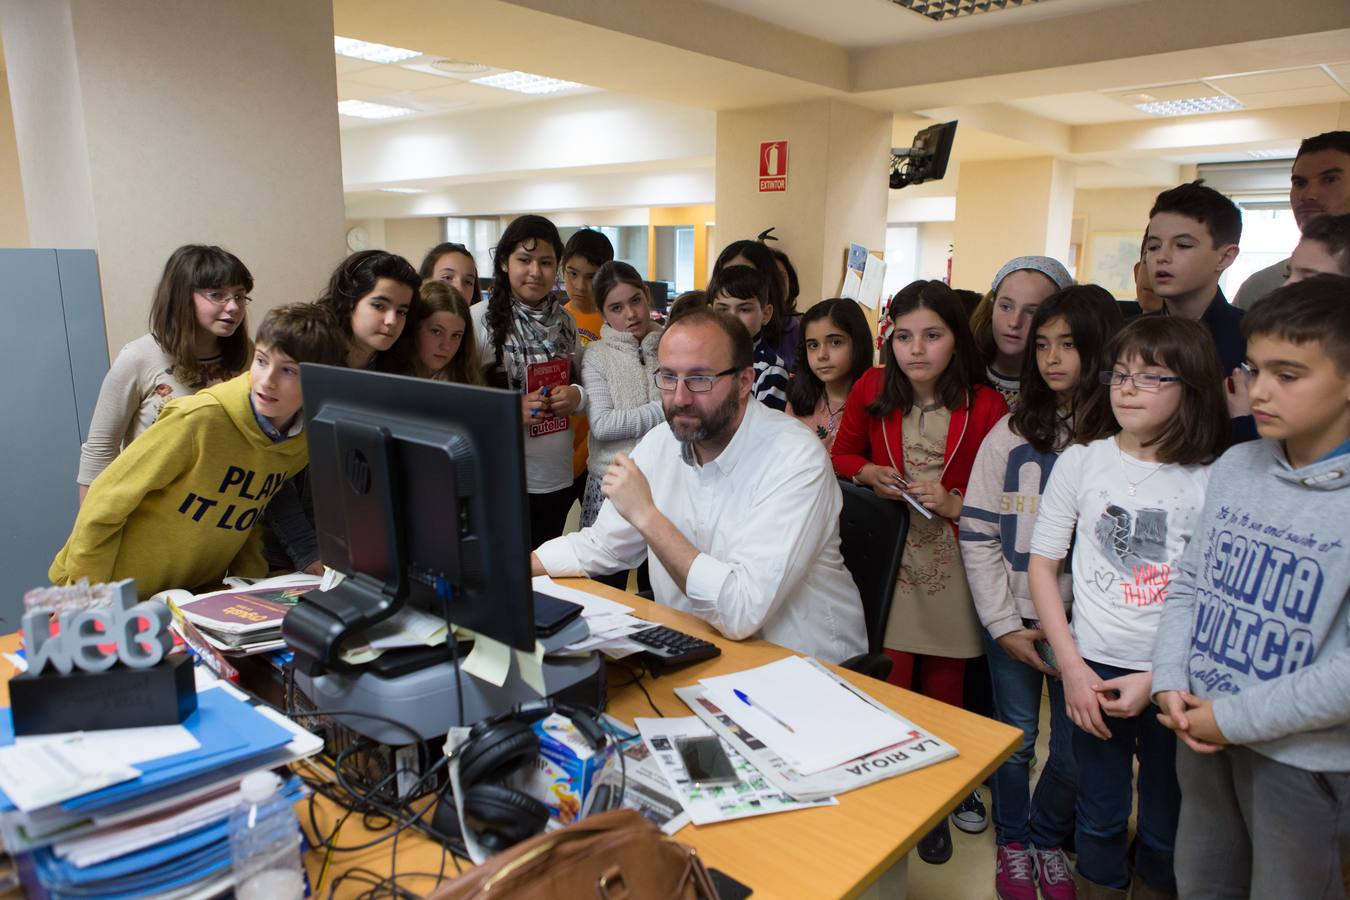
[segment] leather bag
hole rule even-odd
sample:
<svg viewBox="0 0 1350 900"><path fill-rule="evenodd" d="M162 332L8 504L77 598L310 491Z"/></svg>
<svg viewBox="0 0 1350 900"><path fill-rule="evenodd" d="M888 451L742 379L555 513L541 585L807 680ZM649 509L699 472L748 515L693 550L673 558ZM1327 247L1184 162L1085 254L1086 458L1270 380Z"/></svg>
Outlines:
<svg viewBox="0 0 1350 900"><path fill-rule="evenodd" d="M592 815L562 829L538 835L499 854L435 890L428 900L465 900L487 898L536 898L540 900L649 900L718 900L718 895L697 852L673 840L633 809L616 809Z"/></svg>

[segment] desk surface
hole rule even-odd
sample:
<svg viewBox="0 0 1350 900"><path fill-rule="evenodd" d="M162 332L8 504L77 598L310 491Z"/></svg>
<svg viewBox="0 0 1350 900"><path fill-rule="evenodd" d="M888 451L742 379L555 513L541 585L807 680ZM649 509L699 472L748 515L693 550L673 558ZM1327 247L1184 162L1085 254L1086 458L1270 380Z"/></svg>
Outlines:
<svg viewBox="0 0 1350 900"><path fill-rule="evenodd" d="M675 838L696 848L707 863L753 888L755 898L856 897L906 854L918 840L1012 752L1021 736L1018 730L852 672L838 670L871 695L958 748L958 757L841 795L838 806L756 817L707 826L685 826ZM790 654L788 650L761 640L728 642L699 619L583 579L561 579L561 583L629 604L639 616L716 642L724 651L718 658L643 682L659 710L671 718L693 715L672 690L705 677L762 665ZM411 830L398 838L397 861L400 885L422 894L429 893L442 863L441 846ZM368 850L335 855L321 895L337 875L360 868L387 876L392 850L387 841ZM626 722L654 714L637 686L612 687L608 712ZM352 816L339 835L340 845L359 844L373 836ZM316 804L318 825L330 833L342 811L322 798ZM0 704L8 704L7 682L14 668L0 657ZM354 880L341 884L336 897L355 897L368 887ZM322 865L322 853L307 854L312 884ZM0 649L11 651L20 645L17 633L0 637ZM444 869L453 875L454 865L447 857Z"/></svg>
<svg viewBox="0 0 1350 900"><path fill-rule="evenodd" d="M675 838L697 849L705 862L753 888L755 898L856 897L913 848L919 839L1012 752L1021 736L1020 731L899 688L841 670L847 678L906 717L959 748L958 757L839 796L839 806L769 815L706 826L685 826ZM788 650L761 640L731 642L696 618L583 579L560 579L561 583L626 603L640 616L716 642L724 651L718 658L643 682L657 707L668 717L688 716L693 714L672 692L703 677L762 665L791 654ZM430 892L434 877L414 877L412 873L436 873L441 865L441 847L420 835L400 836L397 861L399 884L419 893ZM335 856L326 880L357 867L388 875L391 850L387 843L368 850ZM611 688L608 712L626 722L654 714L637 686ZM339 844L358 844L369 836L354 816L342 829ZM325 801L319 802L319 826L330 832L340 812ZM364 887L354 882L340 886L337 897L356 896ZM311 880L318 876L322 855L309 854ZM623 683L611 670L611 685Z"/></svg>

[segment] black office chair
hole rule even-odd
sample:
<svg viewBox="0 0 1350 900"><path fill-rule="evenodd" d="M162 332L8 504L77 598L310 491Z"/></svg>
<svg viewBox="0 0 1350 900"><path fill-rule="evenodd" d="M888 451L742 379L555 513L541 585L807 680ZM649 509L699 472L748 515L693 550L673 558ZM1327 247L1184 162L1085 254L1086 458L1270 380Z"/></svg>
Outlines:
<svg viewBox="0 0 1350 900"><path fill-rule="evenodd" d="M882 643L896 581L899 573L909 521L908 508L904 503L879 498L872 490L858 486L847 480L838 479L844 502L840 516L841 551L846 565L860 593L868 637L869 651L841 662L843 667L883 681L889 676L893 663L882 651Z"/></svg>

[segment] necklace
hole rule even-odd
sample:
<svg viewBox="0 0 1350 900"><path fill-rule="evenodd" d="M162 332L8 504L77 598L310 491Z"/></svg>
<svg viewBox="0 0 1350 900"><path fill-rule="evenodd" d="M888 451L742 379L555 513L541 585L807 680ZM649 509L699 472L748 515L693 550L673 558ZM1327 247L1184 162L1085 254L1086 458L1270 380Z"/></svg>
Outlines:
<svg viewBox="0 0 1350 900"><path fill-rule="evenodd" d="M820 440L826 440L836 431L839 418L844 410L846 404L842 402L838 410L830 408L828 395L822 394L821 401L827 414L827 421L825 425L817 425L816 432Z"/></svg>
<svg viewBox="0 0 1350 900"><path fill-rule="evenodd" d="M1138 486L1160 470L1161 466L1154 467L1147 475L1137 481L1132 481L1129 477L1125 464L1125 457L1117 439L1117 449L1122 475L1128 486L1128 496L1135 497Z"/></svg>

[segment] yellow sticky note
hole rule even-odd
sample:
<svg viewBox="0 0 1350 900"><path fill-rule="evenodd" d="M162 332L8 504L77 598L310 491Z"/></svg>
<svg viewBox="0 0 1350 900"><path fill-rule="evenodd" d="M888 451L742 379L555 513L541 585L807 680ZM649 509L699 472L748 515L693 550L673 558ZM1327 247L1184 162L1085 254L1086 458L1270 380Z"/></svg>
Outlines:
<svg viewBox="0 0 1350 900"><path fill-rule="evenodd" d="M513 650L522 681L526 684L541 697L546 695L546 691L543 672L544 647L537 640L533 652Z"/></svg>
<svg viewBox="0 0 1350 900"><path fill-rule="evenodd" d="M502 643L480 635L470 633L474 642L473 649L461 665L462 671L498 687L503 685L509 672L511 660L511 648Z"/></svg>

